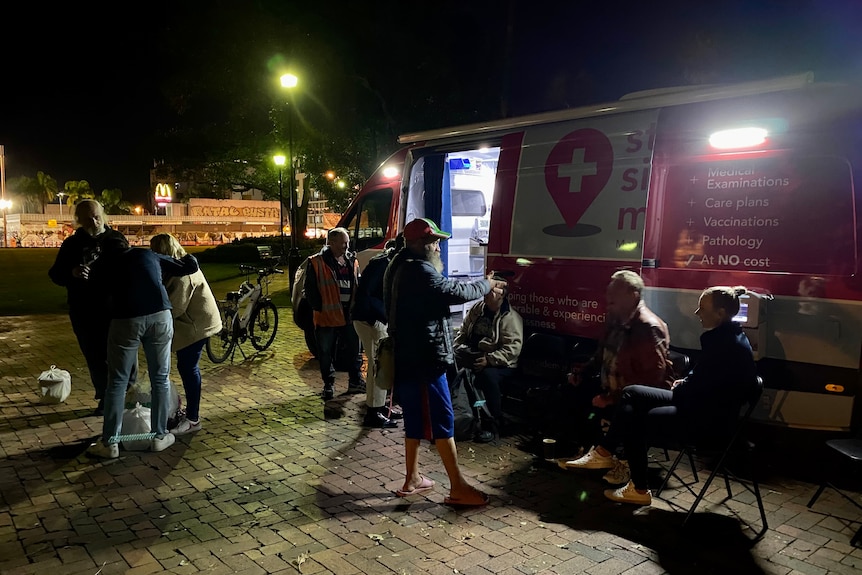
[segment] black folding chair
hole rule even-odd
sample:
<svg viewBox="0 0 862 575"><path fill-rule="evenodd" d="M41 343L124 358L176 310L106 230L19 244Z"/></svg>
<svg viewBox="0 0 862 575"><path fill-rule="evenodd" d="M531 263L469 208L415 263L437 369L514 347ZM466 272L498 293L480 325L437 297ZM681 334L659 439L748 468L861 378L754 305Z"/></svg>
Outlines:
<svg viewBox="0 0 862 575"><path fill-rule="evenodd" d="M504 412L526 418L537 415L533 411L536 407L536 398L564 380L567 365L565 359L566 349L565 340L559 336L541 333L532 333L524 342L518 361L518 370L514 375L501 382L502 403Z"/></svg>
<svg viewBox="0 0 862 575"><path fill-rule="evenodd" d="M837 439L829 440L825 442L827 447L834 451L845 462L850 462L853 467L853 471L858 472L862 462L862 435L853 438ZM830 487L858 508L862 510L862 505L853 498L827 480L823 480L818 489L807 505L808 509L812 507L826 487ZM851 545L856 546L862 539L862 524L850 541Z"/></svg>
<svg viewBox="0 0 862 575"><path fill-rule="evenodd" d="M683 522L686 525L703 499L716 476L721 473L724 479L727 497L720 503L724 503L733 498L730 482L731 478L754 495L760 512L762 527L752 540L758 541L768 530L768 524L755 467L755 444L746 438L745 431L751 416L761 397L763 390L763 380L758 376L756 383L744 406L744 411L737 423L729 441L722 447L683 443L677 456L669 468L662 484L656 493L658 497L666 487L671 477L679 478L675 471L684 456L688 455L690 463L693 456L716 455L717 459L709 476L699 492L695 493L690 484L683 482L683 486L696 497ZM748 460L750 479L746 480L741 479L727 468L727 463L730 456L737 457L741 456ZM691 470L695 473L693 462Z"/></svg>

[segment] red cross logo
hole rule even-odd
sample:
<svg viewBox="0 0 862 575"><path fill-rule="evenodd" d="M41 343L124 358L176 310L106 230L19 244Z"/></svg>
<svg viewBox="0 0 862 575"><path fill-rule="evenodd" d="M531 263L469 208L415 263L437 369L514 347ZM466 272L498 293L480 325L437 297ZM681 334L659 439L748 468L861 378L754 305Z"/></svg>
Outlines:
<svg viewBox="0 0 862 575"><path fill-rule="evenodd" d="M600 131L590 128L584 128L572 132L563 137L553 148L549 154L545 167L545 183L567 226L571 227L576 224L607 183L612 172L613 164L613 148L608 138Z"/></svg>

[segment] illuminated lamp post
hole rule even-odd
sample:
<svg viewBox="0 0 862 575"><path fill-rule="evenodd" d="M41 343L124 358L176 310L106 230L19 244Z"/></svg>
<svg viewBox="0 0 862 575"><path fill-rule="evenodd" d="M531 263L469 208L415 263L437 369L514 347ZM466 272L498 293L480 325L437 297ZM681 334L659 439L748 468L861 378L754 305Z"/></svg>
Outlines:
<svg viewBox="0 0 862 575"><path fill-rule="evenodd" d="M142 207L140 206L135 206L134 210L136 214L137 215L141 217L140 230L140 235L142 239L144 235L144 223L142 217Z"/></svg>
<svg viewBox="0 0 862 575"><path fill-rule="evenodd" d="M59 214L62 218L63 213L62 210L62 205L63 197L66 195L65 192L58 192L58 204Z"/></svg>
<svg viewBox="0 0 862 575"><path fill-rule="evenodd" d="M7 234L7 225L6 212L12 206L11 201L6 201L5 170L5 147L0 144L0 210L3 214L3 247L8 247Z"/></svg>
<svg viewBox="0 0 862 575"><path fill-rule="evenodd" d="M288 127L290 175L290 182L289 199L290 205L289 214L291 234L291 250L288 258L289 278L289 286L292 294L296 272L300 264L300 258L297 241L297 231L296 194L295 190L296 182L295 169L296 159L293 141L293 127L294 106L289 96L288 101ZM298 85L298 77L288 72L280 77L281 86L286 89L291 90Z"/></svg>
<svg viewBox="0 0 862 575"><path fill-rule="evenodd" d="M281 250L280 253L280 260L284 263L286 254L285 247L284 218L283 217L283 168L286 162L286 157L283 155L275 155L273 158L274 162L278 168L279 206L280 241ZM292 292L292 280L290 280L291 288L291 294ZM293 227L291 227L291 234L293 234Z"/></svg>
<svg viewBox="0 0 862 575"><path fill-rule="evenodd" d="M8 209L11 208L12 204L11 200L0 199L0 210L2 210L3 216L3 247L8 247L7 220L6 214Z"/></svg>

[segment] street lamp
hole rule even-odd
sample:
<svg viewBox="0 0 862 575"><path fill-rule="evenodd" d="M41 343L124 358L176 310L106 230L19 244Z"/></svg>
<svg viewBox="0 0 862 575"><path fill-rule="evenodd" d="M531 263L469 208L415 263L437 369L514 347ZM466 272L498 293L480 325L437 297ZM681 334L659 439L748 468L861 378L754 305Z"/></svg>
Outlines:
<svg viewBox="0 0 862 575"><path fill-rule="evenodd" d="M62 200L64 195L66 195L65 192L58 192L58 204L59 214L62 218Z"/></svg>
<svg viewBox="0 0 862 575"><path fill-rule="evenodd" d="M291 235L291 248L288 260L289 276L289 286L292 294L296 272L300 264L300 259L297 241L297 231L296 196L295 187L296 183L295 172L296 157L293 142L293 135L292 130L294 110L293 102L288 97L288 126L290 173L290 189L289 194L290 208L289 212ZM281 86L286 89L291 90L298 85L298 79L295 75L289 73L281 75L280 80Z"/></svg>
<svg viewBox="0 0 862 575"><path fill-rule="evenodd" d="M0 199L0 210L3 214L3 247L8 247L7 230L7 221L6 214L8 209L12 207L12 201L4 199Z"/></svg>
<svg viewBox="0 0 862 575"><path fill-rule="evenodd" d="M279 218L280 230L281 260L284 261L285 257L285 238L284 229L283 206L283 168L286 162L286 157L283 155L275 155L273 158L274 162L279 168L279 175L278 179L279 191ZM291 232L293 235L293 227L291 227Z"/></svg>

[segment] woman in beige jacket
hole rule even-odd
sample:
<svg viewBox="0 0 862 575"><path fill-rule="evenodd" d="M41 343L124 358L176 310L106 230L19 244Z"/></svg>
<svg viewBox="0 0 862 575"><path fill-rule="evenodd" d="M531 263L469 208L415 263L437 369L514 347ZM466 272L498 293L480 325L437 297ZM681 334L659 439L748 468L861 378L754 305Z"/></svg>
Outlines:
<svg viewBox="0 0 862 575"><path fill-rule="evenodd" d="M201 270L191 275L166 279L165 285L172 307L172 314L174 322L174 334L171 349L176 352L178 371L181 377L186 397L186 414L171 431L175 436L201 430L199 413L201 393L201 376L199 368L199 362L207 339L221 330L222 326L218 304ZM158 234L151 239L150 247L155 252L179 258L187 254L176 238L169 234Z"/></svg>

